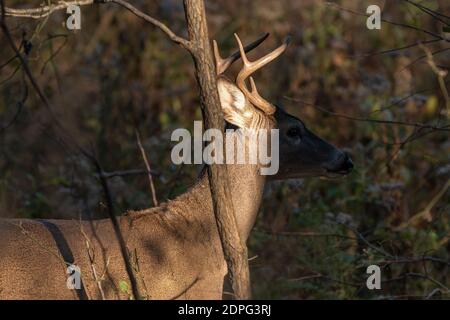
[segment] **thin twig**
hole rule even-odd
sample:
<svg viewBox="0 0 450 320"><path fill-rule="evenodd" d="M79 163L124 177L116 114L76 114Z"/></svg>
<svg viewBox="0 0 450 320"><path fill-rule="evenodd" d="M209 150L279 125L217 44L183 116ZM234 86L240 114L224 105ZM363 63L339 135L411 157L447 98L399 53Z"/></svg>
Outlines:
<svg viewBox="0 0 450 320"><path fill-rule="evenodd" d="M6 9L4 5L4 1L0 0L1 12L1 16L0 27L5 35L11 47L20 61L23 69L27 75L32 85L39 96L49 110L53 117L53 113L50 107L50 104L47 98L39 86L34 77L30 69L26 60L15 43L10 33L5 21L5 11Z"/></svg>
<svg viewBox="0 0 450 320"><path fill-rule="evenodd" d="M102 171L101 176L106 179L110 179L116 177L130 176L135 175L150 174L153 176L158 176L161 174L160 173L153 170L147 171L149 170L141 169L131 169L129 170L120 170L109 172L103 172ZM94 174L98 177L98 173Z"/></svg>
<svg viewBox="0 0 450 320"><path fill-rule="evenodd" d="M448 126L444 126L440 127L426 124L418 123L413 123L401 121L395 121L376 119L365 118L350 116L342 114L337 113L326 109L313 103L306 102L299 99L287 96L283 96L284 99L291 101L300 103L311 106L321 111L331 115L349 120L365 122L369 122L382 124L395 125L400 125L419 128L424 128L429 129L435 131L441 131L450 132L450 128Z"/></svg>
<svg viewBox="0 0 450 320"><path fill-rule="evenodd" d="M71 1L59 1L58 3L40 7L38 8L20 9L16 9L5 7L5 15L10 16L27 18L40 19L48 16L56 11L65 9L71 5L83 6L84 5L90 5L98 3L115 3L125 8L140 18L162 30L173 42L180 45L189 51L193 50L191 44L188 40L176 35L170 28L160 21L144 13L129 3L123 0L75 0Z"/></svg>
<svg viewBox="0 0 450 320"><path fill-rule="evenodd" d="M434 262L447 265L450 266L450 261L431 256L423 256L419 257L396 257L395 259L391 259L385 260L378 262L378 263L382 265L399 264L417 263L422 262Z"/></svg>
<svg viewBox="0 0 450 320"><path fill-rule="evenodd" d="M20 221L16 224L17 223L9 222L8 220L4 220L5 222L10 223L10 224L19 228L22 234L31 240L36 244L42 249L53 256L58 259L59 263L60 261L65 270L65 268L72 265L72 263L65 261L64 258L59 251L53 251L44 244L32 235L32 233L24 228L22 221Z"/></svg>
<svg viewBox="0 0 450 320"><path fill-rule="evenodd" d="M178 36L170 29L166 25L154 18L140 11L136 8L130 4L125 1L121 0L106 0L103 2L113 2L118 4L124 7L130 11L137 16L152 24L160 29L174 42L180 45L184 48L191 52L193 49L191 42L184 38Z"/></svg>
<svg viewBox="0 0 450 320"><path fill-rule="evenodd" d="M136 128L135 133L138 146L140 150L141 155L145 164L146 170L147 168L147 173L149 181L151 197L152 197L153 204L156 208L158 206L158 202L154 185L153 178L151 172L151 168L144 148L141 142L141 140L139 132Z"/></svg>
<svg viewBox="0 0 450 320"><path fill-rule="evenodd" d="M101 173L103 170L99 162L95 156L88 154L84 155L91 160L97 171L104 193L106 201L109 217L112 223L115 234L118 240L122 256L124 260L126 271L129 278L134 299L141 299L138 289L136 278L134 274L127 247L121 231L119 223L115 215L112 197L109 189L107 180L103 177L102 177Z"/></svg>
<svg viewBox="0 0 450 320"><path fill-rule="evenodd" d="M71 1L60 1L57 3L50 4L46 6L41 6L38 8L33 8L17 9L5 7L5 12L6 16L10 16L28 18L38 19L43 18L48 16L54 12L60 10L65 9L71 5L75 5L79 6L92 4L99 1L91 0L75 0Z"/></svg>
<svg viewBox="0 0 450 320"><path fill-rule="evenodd" d="M427 44L434 43L439 41L443 41L440 39L430 39L432 40L427 40L419 41L400 47L385 50L374 52L365 53L354 55L349 55L350 58L366 58L371 57L377 55L389 54L391 53L414 48L418 46L422 43L423 44Z"/></svg>
<svg viewBox="0 0 450 320"><path fill-rule="evenodd" d="M426 54L417 58L411 62L409 63L404 67L397 71L395 72L401 72L410 67L421 60L428 57L427 56ZM431 52L431 55L434 56L447 51L450 50L450 47L446 47L446 48L439 49L435 51Z"/></svg>
<svg viewBox="0 0 450 320"><path fill-rule="evenodd" d="M335 233L321 233L309 231L286 231L274 232L257 228L256 227L255 231L272 236L276 236L297 237L331 237L342 238L352 240L357 240L357 238L341 234Z"/></svg>
<svg viewBox="0 0 450 320"><path fill-rule="evenodd" d="M400 23L388 20L381 18L380 20L383 22L393 25L401 27L410 29L430 35L437 39L444 41L449 41L437 33L436 33L414 26L402 23ZM325 1L325 4L331 7L333 7L339 10L348 12L356 15L368 17L370 15L369 14L361 12L356 11L339 5L339 4L327 1Z"/></svg>
<svg viewBox="0 0 450 320"><path fill-rule="evenodd" d="M441 294L445 292L440 288L436 288L434 289L430 292L430 293L425 296L425 299L428 300L432 298L433 296L439 293Z"/></svg>
<svg viewBox="0 0 450 320"><path fill-rule="evenodd" d="M401 224L397 227L395 229L396 231L402 229L421 219L424 219L430 222L432 218L431 214L431 210L442 197L450 186L450 180L449 178L442 188L431 200L426 206L425 208L414 215L405 222Z"/></svg>
<svg viewBox="0 0 450 320"><path fill-rule="evenodd" d="M422 44L420 44L420 48L424 51L427 57L427 62L431 68L432 70L436 75L437 76L439 85L443 96L444 96L447 114L447 116L450 116L450 96L445 83L445 77L447 76L448 72L448 71L439 68L435 63L433 58L433 54L431 53L429 49Z"/></svg>
<svg viewBox="0 0 450 320"><path fill-rule="evenodd" d="M444 19L441 18L442 16L447 19L450 19L450 17L443 15L442 15L435 11L418 3L416 3L410 0L403 0L406 2L416 7L423 12L431 16L435 19L439 21L447 26L450 26L450 23Z"/></svg>
<svg viewBox="0 0 450 320"><path fill-rule="evenodd" d="M51 64L53 64L53 60L57 55L58 53L62 51L62 50L68 42L68 38L67 35L63 34L58 35L50 36L44 41L50 41L58 37L62 37L64 38L64 42L54 51L53 50L52 42L50 42L51 48L51 54L49 58L45 61L41 69L40 73L43 74L47 65L51 62Z"/></svg>
<svg viewBox="0 0 450 320"><path fill-rule="evenodd" d="M87 251L89 262L94 280L96 282L97 286L98 289L102 298L102 300L106 300L106 298L102 285L103 277L98 277L98 275L95 266L95 259L94 252L93 248L91 253L91 245L89 237L87 235L83 229L82 222L80 219L80 231L83 236L85 239L85 243Z"/></svg>
<svg viewBox="0 0 450 320"><path fill-rule="evenodd" d="M17 103L17 109L14 115L10 121L5 125L0 127L0 133L1 133L10 127L15 123L22 111L26 101L28 97L28 87L26 83L24 74L22 72L22 88L21 88L23 92L22 94L22 98Z"/></svg>
<svg viewBox="0 0 450 320"><path fill-rule="evenodd" d="M420 273L409 272L401 275L397 277L381 281L383 283L387 283L405 279L409 277L425 279L430 281L442 288L447 292L450 292L449 288L437 280L427 275Z"/></svg>
<svg viewBox="0 0 450 320"><path fill-rule="evenodd" d="M299 282L301 281L313 279L323 279L329 281L334 282L353 287L360 287L363 285L360 283L350 282L337 279L334 278L320 273L315 274L301 277L297 278L290 278L286 280L290 281Z"/></svg>
<svg viewBox="0 0 450 320"><path fill-rule="evenodd" d="M395 257L391 254L387 252L382 248L376 246L371 243L355 228L347 224L337 221L336 222L336 223L343 226L353 232L358 238L360 240L366 244L366 245L384 256L391 258L393 258Z"/></svg>

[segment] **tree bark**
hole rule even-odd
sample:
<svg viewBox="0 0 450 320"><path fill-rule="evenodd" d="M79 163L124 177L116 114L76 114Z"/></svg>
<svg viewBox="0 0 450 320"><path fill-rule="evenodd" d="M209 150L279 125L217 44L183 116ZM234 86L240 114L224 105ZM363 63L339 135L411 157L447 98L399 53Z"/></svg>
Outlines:
<svg viewBox="0 0 450 320"><path fill-rule="evenodd" d="M230 277L235 298L240 299L249 299L251 295L247 248L245 243L239 236L230 192L227 169L226 165L213 164L208 166L208 174L215 216L224 254L228 267L228 273ZM184 0L184 4L191 52L195 65L195 73L200 92L200 100L205 129L214 128L221 130L225 127L217 88L217 78L209 38L204 4L203 0Z"/></svg>

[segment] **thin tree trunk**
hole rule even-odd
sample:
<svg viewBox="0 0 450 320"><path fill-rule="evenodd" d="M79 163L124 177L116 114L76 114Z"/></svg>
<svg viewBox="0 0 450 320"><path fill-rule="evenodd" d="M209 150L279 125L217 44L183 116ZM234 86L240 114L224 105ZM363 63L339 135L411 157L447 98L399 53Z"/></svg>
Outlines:
<svg viewBox="0 0 450 320"><path fill-rule="evenodd" d="M247 249L244 239L240 239L238 231L230 192L227 169L226 165L208 165L208 174L215 216L222 245L234 293L237 299L249 299L251 295ZM194 60L196 77L200 90L200 99L205 129L214 128L223 130L224 124L217 87L217 80L209 38L204 4L203 0L184 0L184 4L192 56Z"/></svg>

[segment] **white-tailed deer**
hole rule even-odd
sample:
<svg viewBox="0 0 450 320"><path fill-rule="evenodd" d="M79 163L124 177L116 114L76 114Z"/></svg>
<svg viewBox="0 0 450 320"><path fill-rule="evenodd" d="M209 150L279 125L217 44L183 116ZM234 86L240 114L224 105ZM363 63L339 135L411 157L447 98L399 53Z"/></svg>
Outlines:
<svg viewBox="0 0 450 320"><path fill-rule="evenodd" d="M129 293L123 283L130 283L118 243L110 219L89 221L5 219L0 221L0 299L100 299L129 298ZM221 299L224 279L227 270L213 212L208 180L205 173L186 193L156 208L130 212L118 218L131 260L141 294L148 299ZM349 173L353 165L347 155L310 132L300 120L286 113L260 96L250 75L280 55L286 48L287 42L265 56L253 62L248 61L245 53L260 44L266 37L244 48L236 35L239 51L226 59L221 59L215 41L214 48L218 78L217 82L222 110L229 125L250 129L279 129L279 172L270 179L297 178L307 176L323 176ZM232 199L241 238L247 239L256 219L267 177L259 174L260 164L228 164ZM68 290L66 267L73 263L81 269L81 290ZM224 77L223 72L240 57L244 65L233 82ZM252 89L248 90L245 81L249 76Z"/></svg>

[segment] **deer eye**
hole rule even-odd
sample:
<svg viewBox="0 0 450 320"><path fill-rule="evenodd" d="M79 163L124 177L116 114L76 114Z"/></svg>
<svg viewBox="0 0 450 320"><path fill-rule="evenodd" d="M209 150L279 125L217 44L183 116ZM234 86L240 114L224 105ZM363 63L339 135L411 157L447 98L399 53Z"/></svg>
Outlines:
<svg viewBox="0 0 450 320"><path fill-rule="evenodd" d="M301 131L299 127L293 127L288 129L287 134L290 138L301 138Z"/></svg>

